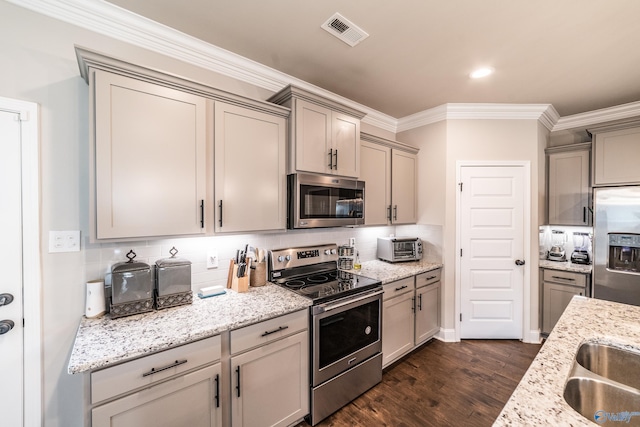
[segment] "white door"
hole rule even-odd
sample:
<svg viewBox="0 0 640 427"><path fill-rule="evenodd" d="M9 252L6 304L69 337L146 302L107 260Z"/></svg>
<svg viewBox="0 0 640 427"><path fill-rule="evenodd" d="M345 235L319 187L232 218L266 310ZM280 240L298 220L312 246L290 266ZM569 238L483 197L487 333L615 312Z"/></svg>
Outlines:
<svg viewBox="0 0 640 427"><path fill-rule="evenodd" d="M0 211L0 235L4 236L0 249L2 275L0 287L0 424L8 426L23 426L23 334L22 269L22 221L21 198L21 126L18 113L0 111L0 180L3 184L0 188L0 199L2 203Z"/></svg>
<svg viewBox="0 0 640 427"><path fill-rule="evenodd" d="M461 178L460 217L460 242L461 254L460 265L461 307L460 338L500 338L523 339L523 302L524 268L519 263L524 260L524 168L516 166L462 166L460 173Z"/></svg>

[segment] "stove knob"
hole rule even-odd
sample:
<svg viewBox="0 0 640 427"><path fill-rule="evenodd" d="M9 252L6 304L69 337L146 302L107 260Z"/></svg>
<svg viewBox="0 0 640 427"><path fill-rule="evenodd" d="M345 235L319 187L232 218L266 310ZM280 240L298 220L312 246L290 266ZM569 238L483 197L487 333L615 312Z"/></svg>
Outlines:
<svg viewBox="0 0 640 427"><path fill-rule="evenodd" d="M324 252L325 255L330 255L331 251L329 249L325 249Z"/></svg>
<svg viewBox="0 0 640 427"><path fill-rule="evenodd" d="M291 260L291 256L290 255L286 255L285 257L286 261L290 261Z"/></svg>
<svg viewBox="0 0 640 427"><path fill-rule="evenodd" d="M280 257L279 255L277 259L278 261L279 262L283 262L284 260L284 258L281 254Z"/></svg>
<svg viewBox="0 0 640 427"><path fill-rule="evenodd" d="M331 249L331 254L334 255L338 252L337 251L336 249Z"/></svg>

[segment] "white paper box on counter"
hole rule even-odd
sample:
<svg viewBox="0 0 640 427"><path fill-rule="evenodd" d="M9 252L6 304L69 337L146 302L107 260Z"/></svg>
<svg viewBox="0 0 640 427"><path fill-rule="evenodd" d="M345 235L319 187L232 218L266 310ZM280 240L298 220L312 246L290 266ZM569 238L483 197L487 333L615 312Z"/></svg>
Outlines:
<svg viewBox="0 0 640 427"><path fill-rule="evenodd" d="M86 295L85 316L88 318L95 318L105 313L106 311L104 288L104 280L94 280L86 283Z"/></svg>

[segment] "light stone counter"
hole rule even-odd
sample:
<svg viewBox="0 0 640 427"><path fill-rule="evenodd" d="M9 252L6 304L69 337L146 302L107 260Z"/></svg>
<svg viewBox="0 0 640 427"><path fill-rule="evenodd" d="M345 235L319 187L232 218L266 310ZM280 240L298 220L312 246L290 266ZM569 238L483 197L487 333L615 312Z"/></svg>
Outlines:
<svg viewBox="0 0 640 427"><path fill-rule="evenodd" d="M603 343L611 343L640 352L640 307L601 300L575 296L572 300L544 344L495 422L493 426L539 426L543 425L572 426L595 426L593 419L587 420L567 404L563 397L564 386L573 364L575 355L580 345L586 341L595 341ZM629 408L630 412L639 408Z"/></svg>
<svg viewBox="0 0 640 427"><path fill-rule="evenodd" d="M422 273L442 268L444 264L421 261L390 263L380 260L364 261L360 270L348 270L349 272L379 280L381 280L383 285L391 282Z"/></svg>
<svg viewBox="0 0 640 427"><path fill-rule="evenodd" d="M562 262L546 260L539 260L539 267L542 268L557 270L562 271L567 271L586 274L590 274L592 271L592 265L578 264L567 261Z"/></svg>
<svg viewBox="0 0 640 427"><path fill-rule="evenodd" d="M245 326L306 308L311 305L311 300L273 284L268 284L261 287L251 287L248 293L236 293L230 289L226 289L226 294L203 299L198 298L195 294L193 304L115 319L111 319L109 315L94 319L82 318L78 330L68 366L68 373L73 374L104 367L110 364L145 355L218 334L225 331Z"/></svg>

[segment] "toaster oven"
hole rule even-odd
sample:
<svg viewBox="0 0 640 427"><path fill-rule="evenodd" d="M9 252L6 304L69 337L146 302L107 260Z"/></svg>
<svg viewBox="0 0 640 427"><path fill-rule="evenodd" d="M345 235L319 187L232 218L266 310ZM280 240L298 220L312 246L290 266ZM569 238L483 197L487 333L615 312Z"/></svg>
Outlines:
<svg viewBox="0 0 640 427"><path fill-rule="evenodd" d="M384 237L377 239L377 257L382 260L389 262L415 261L422 259L423 251L421 239L413 237Z"/></svg>

